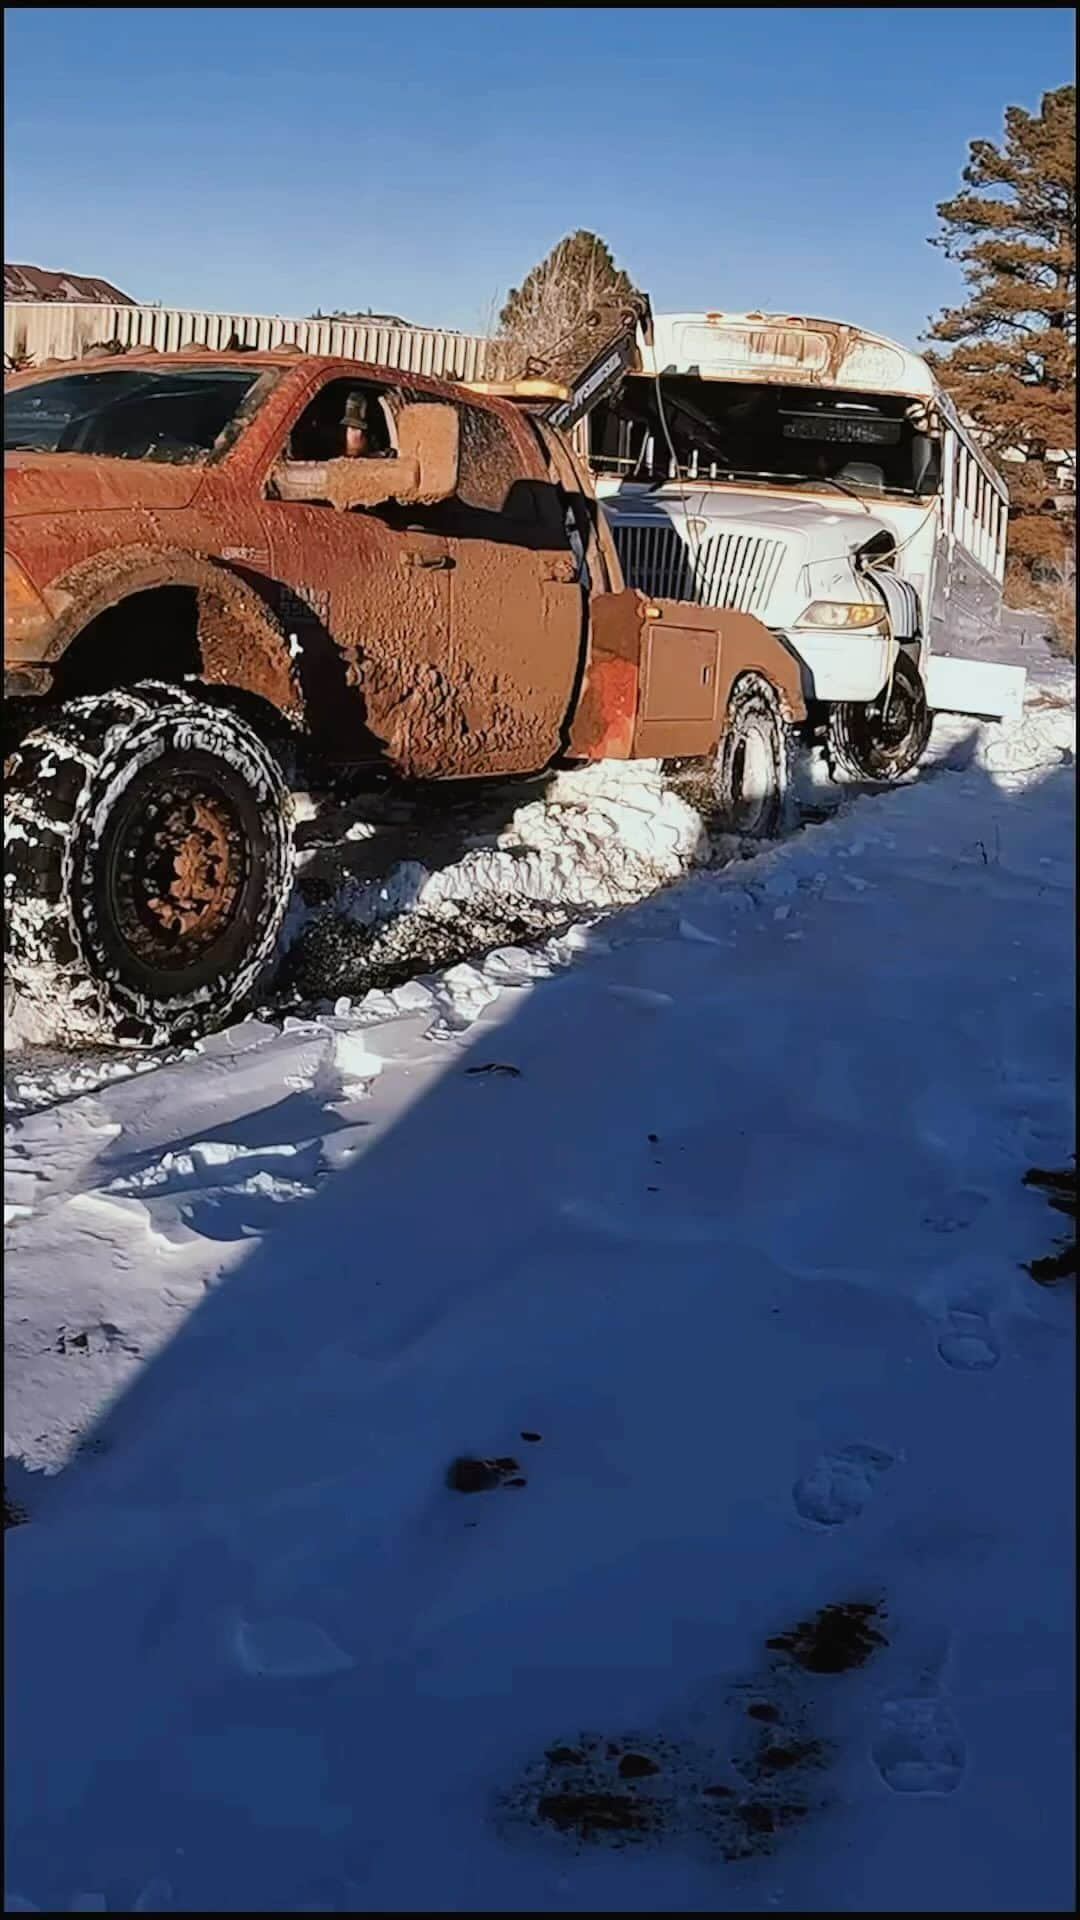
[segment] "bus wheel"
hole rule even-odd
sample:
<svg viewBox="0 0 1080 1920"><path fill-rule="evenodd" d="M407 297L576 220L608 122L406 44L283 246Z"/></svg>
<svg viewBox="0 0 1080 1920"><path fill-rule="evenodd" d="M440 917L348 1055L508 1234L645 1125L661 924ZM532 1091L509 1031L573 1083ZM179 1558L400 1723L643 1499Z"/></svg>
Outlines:
<svg viewBox="0 0 1080 1920"><path fill-rule="evenodd" d="M932 719L920 673L903 654L897 662L887 702L883 696L873 703L838 702L831 707L827 727L826 751L832 771L839 769L856 778L884 781L896 780L913 769L921 758L930 738Z"/></svg>

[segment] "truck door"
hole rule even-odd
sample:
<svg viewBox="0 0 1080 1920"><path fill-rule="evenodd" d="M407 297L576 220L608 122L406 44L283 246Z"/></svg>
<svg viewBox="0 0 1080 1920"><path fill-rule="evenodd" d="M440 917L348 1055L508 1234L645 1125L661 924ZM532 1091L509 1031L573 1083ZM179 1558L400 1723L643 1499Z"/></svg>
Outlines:
<svg viewBox="0 0 1080 1920"><path fill-rule="evenodd" d="M547 477L540 452L524 447L495 410L462 403L459 476L456 497L429 509L398 508L398 521L446 538L450 560L450 674L461 728L449 773L486 775L540 770L558 753L575 691L585 638L586 592L571 549L560 492Z"/></svg>
<svg viewBox="0 0 1080 1920"><path fill-rule="evenodd" d="M352 764L383 759L417 777L445 771L444 727L439 715L439 694L450 672L450 555L446 537L438 531L402 523L403 509L389 506L341 512L322 502L277 498L273 469L278 460L316 463L342 455L345 412L359 393L366 401L374 458L393 457L393 410L376 383L329 375L302 405L267 472L261 509L284 626L290 634L313 731L322 751L331 759Z"/></svg>

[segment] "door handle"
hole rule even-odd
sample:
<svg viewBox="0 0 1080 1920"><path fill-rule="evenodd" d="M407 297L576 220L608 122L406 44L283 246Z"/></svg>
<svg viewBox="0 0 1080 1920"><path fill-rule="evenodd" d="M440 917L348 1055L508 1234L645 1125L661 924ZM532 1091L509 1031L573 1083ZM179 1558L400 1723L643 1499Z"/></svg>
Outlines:
<svg viewBox="0 0 1080 1920"><path fill-rule="evenodd" d="M454 560L448 555L440 555L414 550L405 550L400 555L400 564L405 567L429 570L452 570L455 564Z"/></svg>

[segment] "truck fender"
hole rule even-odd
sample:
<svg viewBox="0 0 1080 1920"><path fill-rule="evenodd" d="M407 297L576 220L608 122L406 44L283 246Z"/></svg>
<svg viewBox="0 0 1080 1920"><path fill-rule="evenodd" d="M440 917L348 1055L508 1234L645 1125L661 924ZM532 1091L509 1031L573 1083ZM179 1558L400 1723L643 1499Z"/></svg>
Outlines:
<svg viewBox="0 0 1080 1920"><path fill-rule="evenodd" d="M209 683L233 687L265 699L296 725L304 719L304 699L286 633L274 609L255 587L223 563L185 550L131 548L89 558L58 578L42 593L55 621L41 662L54 665L94 619L133 595L168 587L191 587L196 597L198 645L202 678Z"/></svg>
<svg viewBox="0 0 1080 1920"><path fill-rule="evenodd" d="M888 612L892 637L901 644L910 645L921 640L923 633L922 611L919 594L911 584L886 571L878 569L870 572L869 577L884 600Z"/></svg>

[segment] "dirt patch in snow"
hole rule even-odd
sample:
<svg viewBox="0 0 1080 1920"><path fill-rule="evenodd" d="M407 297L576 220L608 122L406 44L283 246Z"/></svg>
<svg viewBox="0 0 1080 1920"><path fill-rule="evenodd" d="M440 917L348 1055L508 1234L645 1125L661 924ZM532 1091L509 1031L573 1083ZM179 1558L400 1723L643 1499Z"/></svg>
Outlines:
<svg viewBox="0 0 1080 1920"><path fill-rule="evenodd" d="M799 1674L841 1674L863 1665L887 1641L877 1625L885 1616L881 1601L835 1603L764 1643L769 1651L789 1655L752 1680L736 1685L717 1707L714 1743L678 1734L638 1731L607 1735L587 1731L553 1742L499 1805L503 1821L548 1831L581 1847L681 1841L732 1862L772 1852L783 1836L825 1807L834 1746L817 1723L820 1703Z"/></svg>
<svg viewBox="0 0 1080 1920"><path fill-rule="evenodd" d="M5 1490L4 1497L4 1529L25 1523L28 1517L25 1511L14 1501L10 1499Z"/></svg>
<svg viewBox="0 0 1080 1920"><path fill-rule="evenodd" d="M503 1486L522 1487L526 1485L517 1461L511 1457L492 1459L482 1459L471 1456L461 1456L452 1463L446 1475L446 1485L450 1490L462 1493L487 1492Z"/></svg>
<svg viewBox="0 0 1080 1920"><path fill-rule="evenodd" d="M499 791L440 829L424 848L452 856L433 871L416 857L403 859L388 870L350 871L330 889L326 873L302 867L297 898L283 937L282 983L286 993L307 1002L395 987L423 975L477 959L498 947L533 943L617 907L631 904L711 857L713 847L700 815L672 790L658 762L609 762L554 775L539 796L532 792L506 816L507 792ZM359 832L359 846L367 839L362 821L347 827L338 816L338 836Z"/></svg>
<svg viewBox="0 0 1080 1920"><path fill-rule="evenodd" d="M755 1751L740 1763L689 1740L634 1733L612 1738L588 1732L552 1746L511 1801L516 1816L579 1846L624 1846L637 1843L689 1842L731 1861L771 1851L780 1835L808 1817L821 1803L820 1782L810 1778L827 1763L824 1744L787 1732L786 1745L772 1744L764 1757ZM782 1752L790 1765L783 1769L769 1760Z"/></svg>
<svg viewBox="0 0 1080 1920"><path fill-rule="evenodd" d="M1075 1156L1070 1166L1054 1170L1031 1167L1024 1176L1024 1184L1044 1192L1050 1206L1070 1220L1070 1230L1054 1252L1027 1263L1027 1271L1042 1285L1052 1286L1070 1278L1075 1279L1077 1270L1076 1221L1077 1208Z"/></svg>
<svg viewBox="0 0 1080 1920"><path fill-rule="evenodd" d="M440 912L406 911L381 926L364 927L332 909L314 920L283 964L281 986L286 999L297 997L301 1003L358 995L373 989L390 989L414 980L418 975L444 970L458 963L476 961L500 946L517 947L566 930L571 921L564 909L524 905L514 911L500 910L498 902L479 900L464 909Z"/></svg>
<svg viewBox="0 0 1080 1920"><path fill-rule="evenodd" d="M838 1673L863 1665L877 1648L889 1644L876 1624L884 1617L881 1602L848 1602L824 1606L818 1613L789 1630L766 1640L769 1650L785 1652L804 1670L815 1674Z"/></svg>

